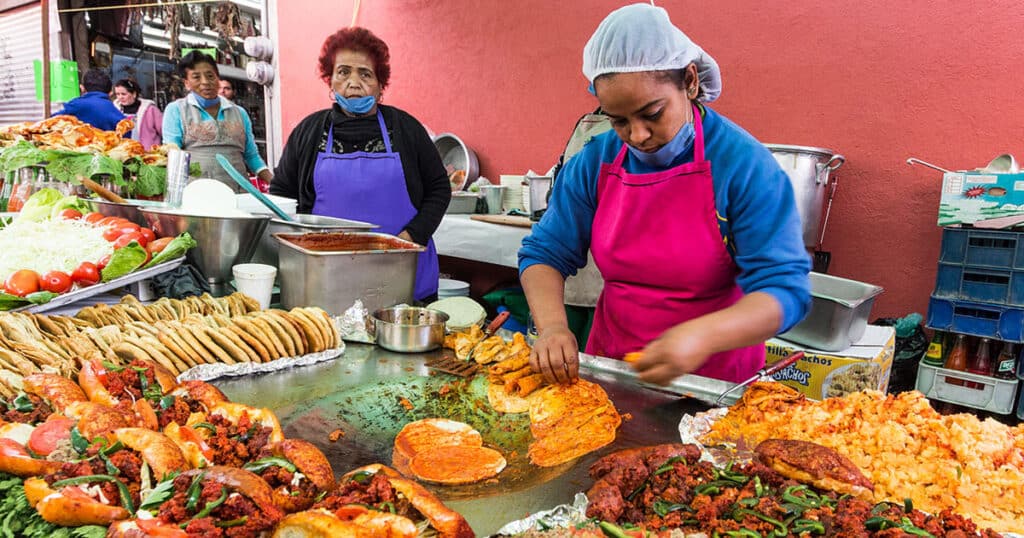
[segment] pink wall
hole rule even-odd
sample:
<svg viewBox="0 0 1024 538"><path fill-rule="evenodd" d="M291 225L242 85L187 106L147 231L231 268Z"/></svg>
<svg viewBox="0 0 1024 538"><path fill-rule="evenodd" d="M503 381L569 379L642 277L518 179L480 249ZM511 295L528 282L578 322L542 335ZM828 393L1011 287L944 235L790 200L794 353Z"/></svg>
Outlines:
<svg viewBox="0 0 1024 538"><path fill-rule="evenodd" d="M723 70L724 94L713 106L766 142L825 147L846 155L824 245L834 255L830 273L886 287L872 315L901 315L914 310L924 314L934 282L941 234L936 222L941 173L903 163L911 155L954 169L982 166L1000 152L1024 153L1024 3L1014 0L980 2L866 1L849 3L797 0L785 3L725 0L710 3L661 1L678 25L716 58ZM596 106L580 71L582 47L601 19L622 2L603 0L581 2L521 1L409 0L401 2L362 2L357 23L378 33L391 47L393 76L384 101L410 111L434 132L455 131L479 155L483 175L496 179L499 174L548 169L562 148L578 116ZM327 104L326 87L313 73L322 38L352 20L352 1L288 0L279 20L285 136L304 115Z"/></svg>

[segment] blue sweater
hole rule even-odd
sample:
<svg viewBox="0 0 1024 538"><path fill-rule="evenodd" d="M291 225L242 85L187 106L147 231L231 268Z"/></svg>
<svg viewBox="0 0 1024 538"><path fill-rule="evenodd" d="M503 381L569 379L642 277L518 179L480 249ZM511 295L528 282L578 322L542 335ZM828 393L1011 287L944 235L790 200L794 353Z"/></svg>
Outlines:
<svg viewBox="0 0 1024 538"><path fill-rule="evenodd" d="M126 117L117 108L106 93L95 91L86 93L67 102L64 107L52 115L71 115L86 123L90 124L99 129L107 131L114 131L117 123Z"/></svg>
<svg viewBox="0 0 1024 538"><path fill-rule="evenodd" d="M780 333L789 329L807 314L810 304L810 260L803 245L801 224L791 183L770 152L751 135L723 116L706 107L703 122L707 158L712 164L716 208L719 215L719 228L739 269L737 283L745 293L759 291L769 293L777 299L784 313ZM611 163L624 144L613 130L593 138L562 169L553 189L546 213L523 241L519 254L519 272L535 264L549 265L565 276L572 275L586 264L597 200L598 173L602 163ZM631 173L648 173L656 171L627 154L622 166ZM672 162L671 167L694 160L692 144Z"/></svg>

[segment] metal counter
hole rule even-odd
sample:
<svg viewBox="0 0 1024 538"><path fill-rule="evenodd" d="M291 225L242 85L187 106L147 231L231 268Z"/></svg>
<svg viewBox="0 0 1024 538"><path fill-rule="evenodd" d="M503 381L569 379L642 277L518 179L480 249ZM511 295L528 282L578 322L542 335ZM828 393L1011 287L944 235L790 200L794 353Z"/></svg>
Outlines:
<svg viewBox="0 0 1024 538"><path fill-rule="evenodd" d="M336 360L274 373L215 381L231 400L272 409L279 416L286 436L306 439L322 449L338 475L369 462L390 464L393 438L405 423L425 418L445 417L466 422L482 432L484 444L502 451L509 465L496 479L468 486L427 486L452 508L464 515L478 536L490 535L508 522L534 512L572 501L574 494L592 485L586 471L598 457L621 448L678 441L678 423L681 415L705 410L709 406L696 400L629 384L602 374L600 379L590 378L604 387L624 419L614 443L575 461L546 470L529 464L526 450L531 439L527 414L503 415L492 410L486 400L486 381L482 375L469 382L444 374L431 375L423 361L443 353L401 354L362 344L349 344L344 355ZM340 427L345 435L333 443L327 436Z"/></svg>

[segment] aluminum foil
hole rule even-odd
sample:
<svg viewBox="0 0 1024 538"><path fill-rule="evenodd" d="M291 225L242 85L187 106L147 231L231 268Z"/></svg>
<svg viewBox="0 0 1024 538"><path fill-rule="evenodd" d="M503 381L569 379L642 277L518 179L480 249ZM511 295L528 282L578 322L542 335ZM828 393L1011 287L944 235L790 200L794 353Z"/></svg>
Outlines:
<svg viewBox="0 0 1024 538"><path fill-rule="evenodd" d="M192 380L208 381L224 377L233 377L272 372L318 363L333 359L343 355L346 347L345 342L341 341L338 347L315 353L311 353L295 357L285 357L264 363L251 362L234 364L227 364L223 363L198 365L183 372L176 378L180 382ZM335 326L339 325L339 318L334 318Z"/></svg>
<svg viewBox="0 0 1024 538"><path fill-rule="evenodd" d="M569 528L587 520L586 511L589 501L584 493L577 493L572 503L559 505L549 510L538 512L522 519L511 522L502 527L496 534L505 536L521 534L533 530L545 530L551 528Z"/></svg>
<svg viewBox="0 0 1024 538"><path fill-rule="evenodd" d="M368 310L366 309L361 300L356 300L352 306L344 312L342 316L335 319L342 339L348 341L372 344L376 343L375 337L372 332L370 326L371 321Z"/></svg>

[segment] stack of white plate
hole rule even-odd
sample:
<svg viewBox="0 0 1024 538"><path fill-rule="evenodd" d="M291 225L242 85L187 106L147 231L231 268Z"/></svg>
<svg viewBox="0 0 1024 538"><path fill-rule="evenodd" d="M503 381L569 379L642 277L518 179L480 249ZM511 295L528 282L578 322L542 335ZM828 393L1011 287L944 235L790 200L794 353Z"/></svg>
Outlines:
<svg viewBox="0 0 1024 538"><path fill-rule="evenodd" d="M470 293L470 286L468 282L450 279L439 279L438 296L439 299L462 296L463 297L468 297Z"/></svg>
<svg viewBox="0 0 1024 538"><path fill-rule="evenodd" d="M500 175L500 185L506 187L503 197L503 206L505 210L520 209L524 209L523 203L524 189L527 193L528 198L528 189L525 189L523 184L524 176L520 175Z"/></svg>

